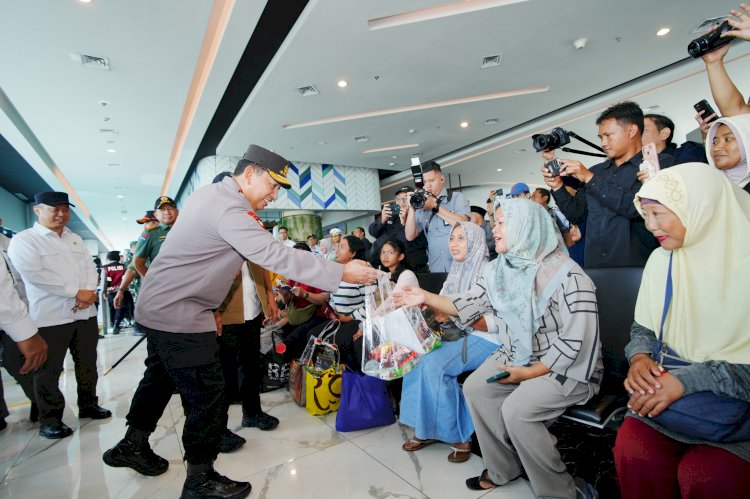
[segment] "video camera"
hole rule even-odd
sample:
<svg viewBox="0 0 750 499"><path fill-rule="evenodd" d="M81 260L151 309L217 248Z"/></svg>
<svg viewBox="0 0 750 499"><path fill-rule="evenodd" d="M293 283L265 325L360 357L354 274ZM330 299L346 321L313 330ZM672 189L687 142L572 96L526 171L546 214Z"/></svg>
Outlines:
<svg viewBox="0 0 750 499"><path fill-rule="evenodd" d="M734 37L721 37L722 33L736 29L731 26L727 20L724 20L718 27L707 33L691 41L687 48L689 54L694 58L698 58L731 42Z"/></svg>

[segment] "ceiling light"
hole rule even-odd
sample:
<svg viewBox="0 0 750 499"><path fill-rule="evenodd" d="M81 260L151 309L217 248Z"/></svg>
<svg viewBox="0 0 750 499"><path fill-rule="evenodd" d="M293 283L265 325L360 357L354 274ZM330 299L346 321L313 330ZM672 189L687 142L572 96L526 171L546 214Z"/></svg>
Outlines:
<svg viewBox="0 0 750 499"><path fill-rule="evenodd" d="M370 149L363 151L363 154L375 153L380 152L384 152L403 149L419 147L419 144L404 144L402 145L390 146L375 148ZM393 158L396 159L395 155Z"/></svg>
<svg viewBox="0 0 750 499"><path fill-rule="evenodd" d="M345 88L348 84L348 82L344 80L339 80L337 83L338 87L343 88Z"/></svg>
<svg viewBox="0 0 750 499"><path fill-rule="evenodd" d="M417 133L416 132L416 130L414 129L409 129L408 133L409 132L411 134Z"/></svg>
<svg viewBox="0 0 750 499"><path fill-rule="evenodd" d="M122 195L117 195L118 200L119 199L123 199L125 197Z"/></svg>
<svg viewBox="0 0 750 499"><path fill-rule="evenodd" d="M326 145L326 141L318 141L318 145Z"/></svg>
<svg viewBox="0 0 750 499"><path fill-rule="evenodd" d="M656 35L661 37L667 35L671 30L671 28L665 27L666 28L662 28L657 31Z"/></svg>
<svg viewBox="0 0 750 499"><path fill-rule="evenodd" d="M460 127L465 128L467 128L469 125L469 123L465 121L464 121L460 123Z"/></svg>
<svg viewBox="0 0 750 499"><path fill-rule="evenodd" d="M466 97L400 107L383 109L333 117L283 125L282 128L287 129L291 129L328 124L367 118L383 116L407 112L426 110L455 105L487 101L497 99L531 94L550 91L547 85L497 92L475 96Z"/></svg>
<svg viewBox="0 0 750 499"><path fill-rule="evenodd" d="M392 159L397 159L397 156L393 155L395 156L392 156Z"/></svg>
<svg viewBox="0 0 750 499"><path fill-rule="evenodd" d="M498 168L497 171L497 172L501 172L502 170L502 168Z"/></svg>
<svg viewBox="0 0 750 499"><path fill-rule="evenodd" d="M91 0L78 0L82 3L90 3L93 1Z"/></svg>
<svg viewBox="0 0 750 499"><path fill-rule="evenodd" d="M127 218L125 217L122 218L123 221L127 221Z"/></svg>
<svg viewBox="0 0 750 499"><path fill-rule="evenodd" d="M388 28L437 19L504 6L527 1L528 0L475 0L473 1L459 1L437 6L374 19L368 20L368 27L370 31L381 29Z"/></svg>
<svg viewBox="0 0 750 499"><path fill-rule="evenodd" d="M117 152L116 149L107 149L107 152L110 153L115 153Z"/></svg>
<svg viewBox="0 0 750 499"><path fill-rule="evenodd" d="M394 162L390 162L389 165L390 166L392 167L396 165Z"/></svg>

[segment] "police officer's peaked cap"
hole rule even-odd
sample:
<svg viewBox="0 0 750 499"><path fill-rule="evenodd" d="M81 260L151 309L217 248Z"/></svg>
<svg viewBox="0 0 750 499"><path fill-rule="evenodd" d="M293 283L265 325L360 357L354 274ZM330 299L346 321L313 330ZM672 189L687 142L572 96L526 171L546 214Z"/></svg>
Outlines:
<svg viewBox="0 0 750 499"><path fill-rule="evenodd" d="M160 196L156 201L154 205L154 210L160 209L161 206L165 204L170 204L176 207L176 205L175 201L171 198L167 196Z"/></svg>
<svg viewBox="0 0 750 499"><path fill-rule="evenodd" d="M250 145L246 153L244 154L243 159L257 164L268 170L271 177L283 187L288 189L292 186L287 178L290 162L281 156L262 147L255 145Z"/></svg>
<svg viewBox="0 0 750 499"><path fill-rule="evenodd" d="M64 192L41 192L34 195L35 204L44 204L50 206L57 206L61 205L66 204L70 206L76 206L69 202L68 194Z"/></svg>

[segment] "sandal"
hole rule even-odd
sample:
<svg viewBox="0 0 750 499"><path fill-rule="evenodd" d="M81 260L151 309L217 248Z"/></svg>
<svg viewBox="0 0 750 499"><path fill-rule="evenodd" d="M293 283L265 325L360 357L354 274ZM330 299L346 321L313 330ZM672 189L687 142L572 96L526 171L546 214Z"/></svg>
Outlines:
<svg viewBox="0 0 750 499"><path fill-rule="evenodd" d="M468 460L471 456L471 442L464 444L468 446L466 448L451 446L451 452L448 457L448 462L459 463L464 462ZM465 445L463 444L456 444L459 445Z"/></svg>
<svg viewBox="0 0 750 499"><path fill-rule="evenodd" d="M488 478L488 471L489 470L485 469L480 476L470 478L466 480L466 485L469 489L474 490L478 490L483 491L490 490L499 486L493 482ZM492 485L489 487L483 487L482 484L483 482Z"/></svg>
<svg viewBox="0 0 750 499"><path fill-rule="evenodd" d="M413 436L411 439L405 442L402 446L402 450L409 452L417 451L431 444L437 442L437 440L431 439L419 439Z"/></svg>

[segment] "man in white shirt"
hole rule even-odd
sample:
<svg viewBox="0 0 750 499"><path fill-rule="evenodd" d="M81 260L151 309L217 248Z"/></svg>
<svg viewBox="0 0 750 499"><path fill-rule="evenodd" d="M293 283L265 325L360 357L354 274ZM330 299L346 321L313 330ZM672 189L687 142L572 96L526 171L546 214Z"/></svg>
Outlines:
<svg viewBox="0 0 750 499"><path fill-rule="evenodd" d="M293 247L295 243L296 242L288 238L288 231L287 227L281 226L278 230L278 240L284 244L289 247Z"/></svg>
<svg viewBox="0 0 750 499"><path fill-rule="evenodd" d="M65 400L59 388L59 379L66 353L69 348L74 361L78 396L79 418L105 419L111 416L111 412L99 406L96 391L98 376L96 363L97 357L98 328L94 303L96 295L97 277L96 267L81 238L66 227L70 217L70 204L67 194L62 192L43 192L35 195L34 211L38 219L33 227L17 234L11 241L8 251L11 261L23 279L29 303L29 313L41 336L48 343L48 360L33 376L39 410L40 436L52 439L64 438L72 434L72 430L62 422Z"/></svg>
<svg viewBox="0 0 750 499"><path fill-rule="evenodd" d="M0 267L0 336L2 343L3 364L19 383L33 403L35 399L32 381L26 376L40 367L47 360L47 344L37 333L37 329L29 317L27 307L19 290L23 290L22 282L16 276L6 253L9 242L8 238L0 233L0 256L2 260ZM5 419L9 414L4 398L2 379L0 377L0 431L7 426Z"/></svg>

